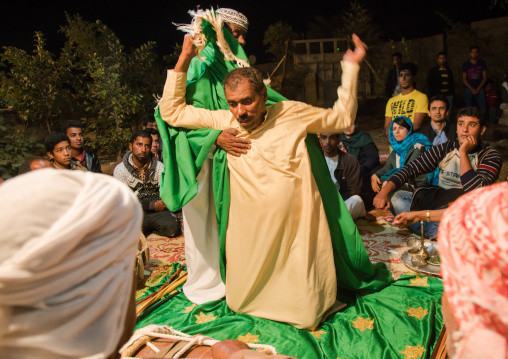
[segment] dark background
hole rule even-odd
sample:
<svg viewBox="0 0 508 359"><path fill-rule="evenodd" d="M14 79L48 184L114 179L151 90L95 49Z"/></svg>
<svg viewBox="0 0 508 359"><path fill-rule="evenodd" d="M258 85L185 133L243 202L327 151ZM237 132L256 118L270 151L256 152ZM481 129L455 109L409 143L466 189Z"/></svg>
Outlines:
<svg viewBox="0 0 508 359"><path fill-rule="evenodd" d="M217 6L234 8L242 12L248 17L251 24L248 35L246 51L248 55L255 54L261 62L266 60L262 40L264 33L269 25L281 20L292 25L295 30L304 33L308 23L316 16L330 18L349 6L349 1L313 1L261 0L249 2L223 1L216 3L189 1L160 0L114 1L109 0L55 1L20 1L12 0L3 2L0 24L0 46L14 46L28 50L32 48L34 31L42 31L48 40L48 49L54 53L63 45L64 37L57 30L66 23L65 12L73 15L78 13L87 21L100 20L116 33L127 50L138 47L148 41L156 41L160 55L172 52L173 45L182 41L183 34L175 29L174 23L189 23L191 18L186 12L200 4L203 9ZM416 38L443 32L445 21L434 12L439 11L452 20L466 22L508 15L507 11L496 5L493 9L489 9L490 0L479 0L475 2L452 0L431 1L415 0L362 0L363 4L370 9L374 20L382 29L384 39L400 40L401 37Z"/></svg>

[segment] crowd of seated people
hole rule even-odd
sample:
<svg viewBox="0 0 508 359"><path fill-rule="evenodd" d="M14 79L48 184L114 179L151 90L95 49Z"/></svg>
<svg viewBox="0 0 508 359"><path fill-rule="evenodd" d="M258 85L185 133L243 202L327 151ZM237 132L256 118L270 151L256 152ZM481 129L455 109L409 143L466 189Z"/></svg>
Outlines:
<svg viewBox="0 0 508 359"><path fill-rule="evenodd" d="M478 288L466 285L455 267L462 266L450 248L465 248L464 244L472 246L480 240L489 241L489 245L500 250L498 227L506 226L506 185L491 186L498 179L502 164L501 154L480 139L487 126L495 123L495 111L490 111L489 117L478 107L466 107L459 110L455 120L449 118L454 91L443 91L444 83L438 79L432 82L437 91L428 102L425 94L415 89L417 69L413 64L401 64L401 56L394 56L394 72L400 80L390 92L397 95L387 103L385 120L391 151L385 164L381 166L378 148L369 133L358 130L358 122L341 134L322 133L319 137L330 176L354 219L366 216L369 208L389 209L395 217L393 224L419 233L419 221L424 221L425 236L436 239L441 220L443 225L439 231L443 245L443 271L446 287L451 289L443 304L447 324L458 335L450 336L451 352L480 351L477 337L462 332L461 323L474 320L478 324L472 332L493 343L500 339L496 325L505 308L506 294L500 295L496 300L485 297L483 301L490 303L474 319L463 317L455 301L447 299L461 290L477 296L486 295L490 284L478 279ZM142 130L134 132L130 138L129 149L114 170L113 179L83 172L102 172L98 156L84 146L83 124L79 121L71 120L63 122L62 131L48 135L45 144L48 159L37 157L26 160L19 169L19 175L45 168L73 170L77 172L47 170L21 177L2 189L7 201L17 205L26 201L27 211L12 217L12 223L20 222L33 211L47 208L51 218L47 223L32 226L29 231L19 231L25 226L6 226L5 231L13 231L14 244L1 240L0 267L21 252L21 245L38 237L32 235L48 233L52 224L61 221L60 215L73 205L81 206L79 194L86 188L93 189L94 221L105 223L97 233L76 212L76 218L64 225L81 229L85 235L82 240L74 236L62 237L62 241L76 240L76 251L99 242L108 230L118 232L117 241L121 247L110 248L101 255L111 260L95 272L76 269L76 281L60 289L70 293L82 289L87 291L86 302L96 300L92 283L81 273L86 273L97 282L116 283L118 287L107 295L116 296L122 294L123 300L116 309L120 325L113 328L108 320L109 310L100 315L101 321L96 323L76 320L74 324L78 331L101 325L108 329L108 336L75 336L71 339L81 338L77 345L84 350L78 354L83 356L101 354L104 358L114 354L132 332L134 298L131 274L136 244L135 228L141 226L143 233L172 237L180 235L181 229L177 219L166 207L159 194L163 159L160 135L155 121L145 120ZM23 288L8 288L0 285L0 297L23 298L22 305L39 321L39 302L48 299L41 289L34 297L26 296ZM472 207L486 221L492 222L486 237L484 231L475 231L474 225L461 220L461 237L454 233L459 222ZM22 345L32 332L14 331L10 334L14 339L7 352L22 357L27 349ZM482 279L482 273L475 271L474 258L468 258L466 249L462 259L468 264L469 274ZM450 75L440 52L437 66L432 76ZM505 274L494 257L485 259L495 263L487 269L504 280ZM490 210L479 201L489 201L493 208L502 207L499 217L491 218L486 214ZM57 331L69 317L52 318L53 327L43 329ZM485 81L486 103L489 107L489 95L494 96L491 82ZM83 267L95 258L84 253ZM74 258L60 257L62 267ZM49 199L58 194L60 207ZM34 278L23 278L28 288ZM44 350L34 345L27 352ZM78 308L78 304L71 303L66 310ZM430 123L422 123L425 115L430 116ZM119 211L120 202L124 209L127 203L128 211ZM7 305L15 307L21 303L12 301ZM17 275L6 270L4 276ZM102 192L110 194L105 202ZM498 293L506 293L505 284ZM476 97L481 93L469 89ZM414 112L405 117L410 107ZM466 301L460 305L474 306ZM12 321L21 320L14 314ZM20 187L31 191L17 191Z"/></svg>

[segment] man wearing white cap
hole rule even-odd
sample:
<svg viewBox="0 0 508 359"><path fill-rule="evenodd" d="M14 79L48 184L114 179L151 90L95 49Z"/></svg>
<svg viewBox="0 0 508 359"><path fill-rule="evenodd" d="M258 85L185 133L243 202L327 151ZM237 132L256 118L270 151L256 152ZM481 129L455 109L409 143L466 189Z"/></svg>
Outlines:
<svg viewBox="0 0 508 359"><path fill-rule="evenodd" d="M0 229L0 357L29 359L98 358L116 358L119 347L129 339L135 324L134 297L134 265L143 212L137 198L129 188L112 177L89 172L43 169L19 176L1 186L0 191L4 209Z"/></svg>

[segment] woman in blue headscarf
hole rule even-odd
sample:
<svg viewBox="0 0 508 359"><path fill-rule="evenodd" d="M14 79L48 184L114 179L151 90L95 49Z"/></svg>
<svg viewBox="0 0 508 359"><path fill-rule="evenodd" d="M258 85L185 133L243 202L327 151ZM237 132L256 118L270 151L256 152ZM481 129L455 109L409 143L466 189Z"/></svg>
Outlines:
<svg viewBox="0 0 508 359"><path fill-rule="evenodd" d="M389 139L393 150L390 154L384 167L371 176L371 184L374 191L379 192L381 188L388 179L407 163L410 162L422 154L428 148L432 146L432 144L427 137L419 133L413 133L413 126L411 120L407 117L401 116L393 119L389 129ZM416 187L424 187L432 183L427 173L416 177L415 182ZM405 184L403 189L407 190L410 184Z"/></svg>

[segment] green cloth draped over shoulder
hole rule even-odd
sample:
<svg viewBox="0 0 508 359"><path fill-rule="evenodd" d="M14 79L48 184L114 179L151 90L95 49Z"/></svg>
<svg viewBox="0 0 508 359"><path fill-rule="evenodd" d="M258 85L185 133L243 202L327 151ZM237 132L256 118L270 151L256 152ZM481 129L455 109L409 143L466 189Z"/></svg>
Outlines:
<svg viewBox="0 0 508 359"><path fill-rule="evenodd" d="M310 133L306 140L313 174L322 198L330 230L333 246L338 288L355 291L377 291L388 285L393 279L383 263L372 265L358 231L340 195L330 178L326 164L316 135ZM163 121L157 108L155 114L163 145L164 170L161 181L161 197L171 212L181 208L197 194L198 186L197 177L220 131L207 129L191 130L171 127ZM200 56L204 61L194 58L187 74L186 102L194 106L212 110L228 109L222 85L223 78L231 70L238 67L236 63L226 60L216 45L216 35L211 25L203 20L203 32L208 42ZM216 148L213 159L213 186L220 243L221 263L221 275L225 282L225 243L230 200L229 175L225 150ZM233 53L240 59L247 60L244 51L228 31L223 31ZM286 100L283 96L269 88L267 105Z"/></svg>

